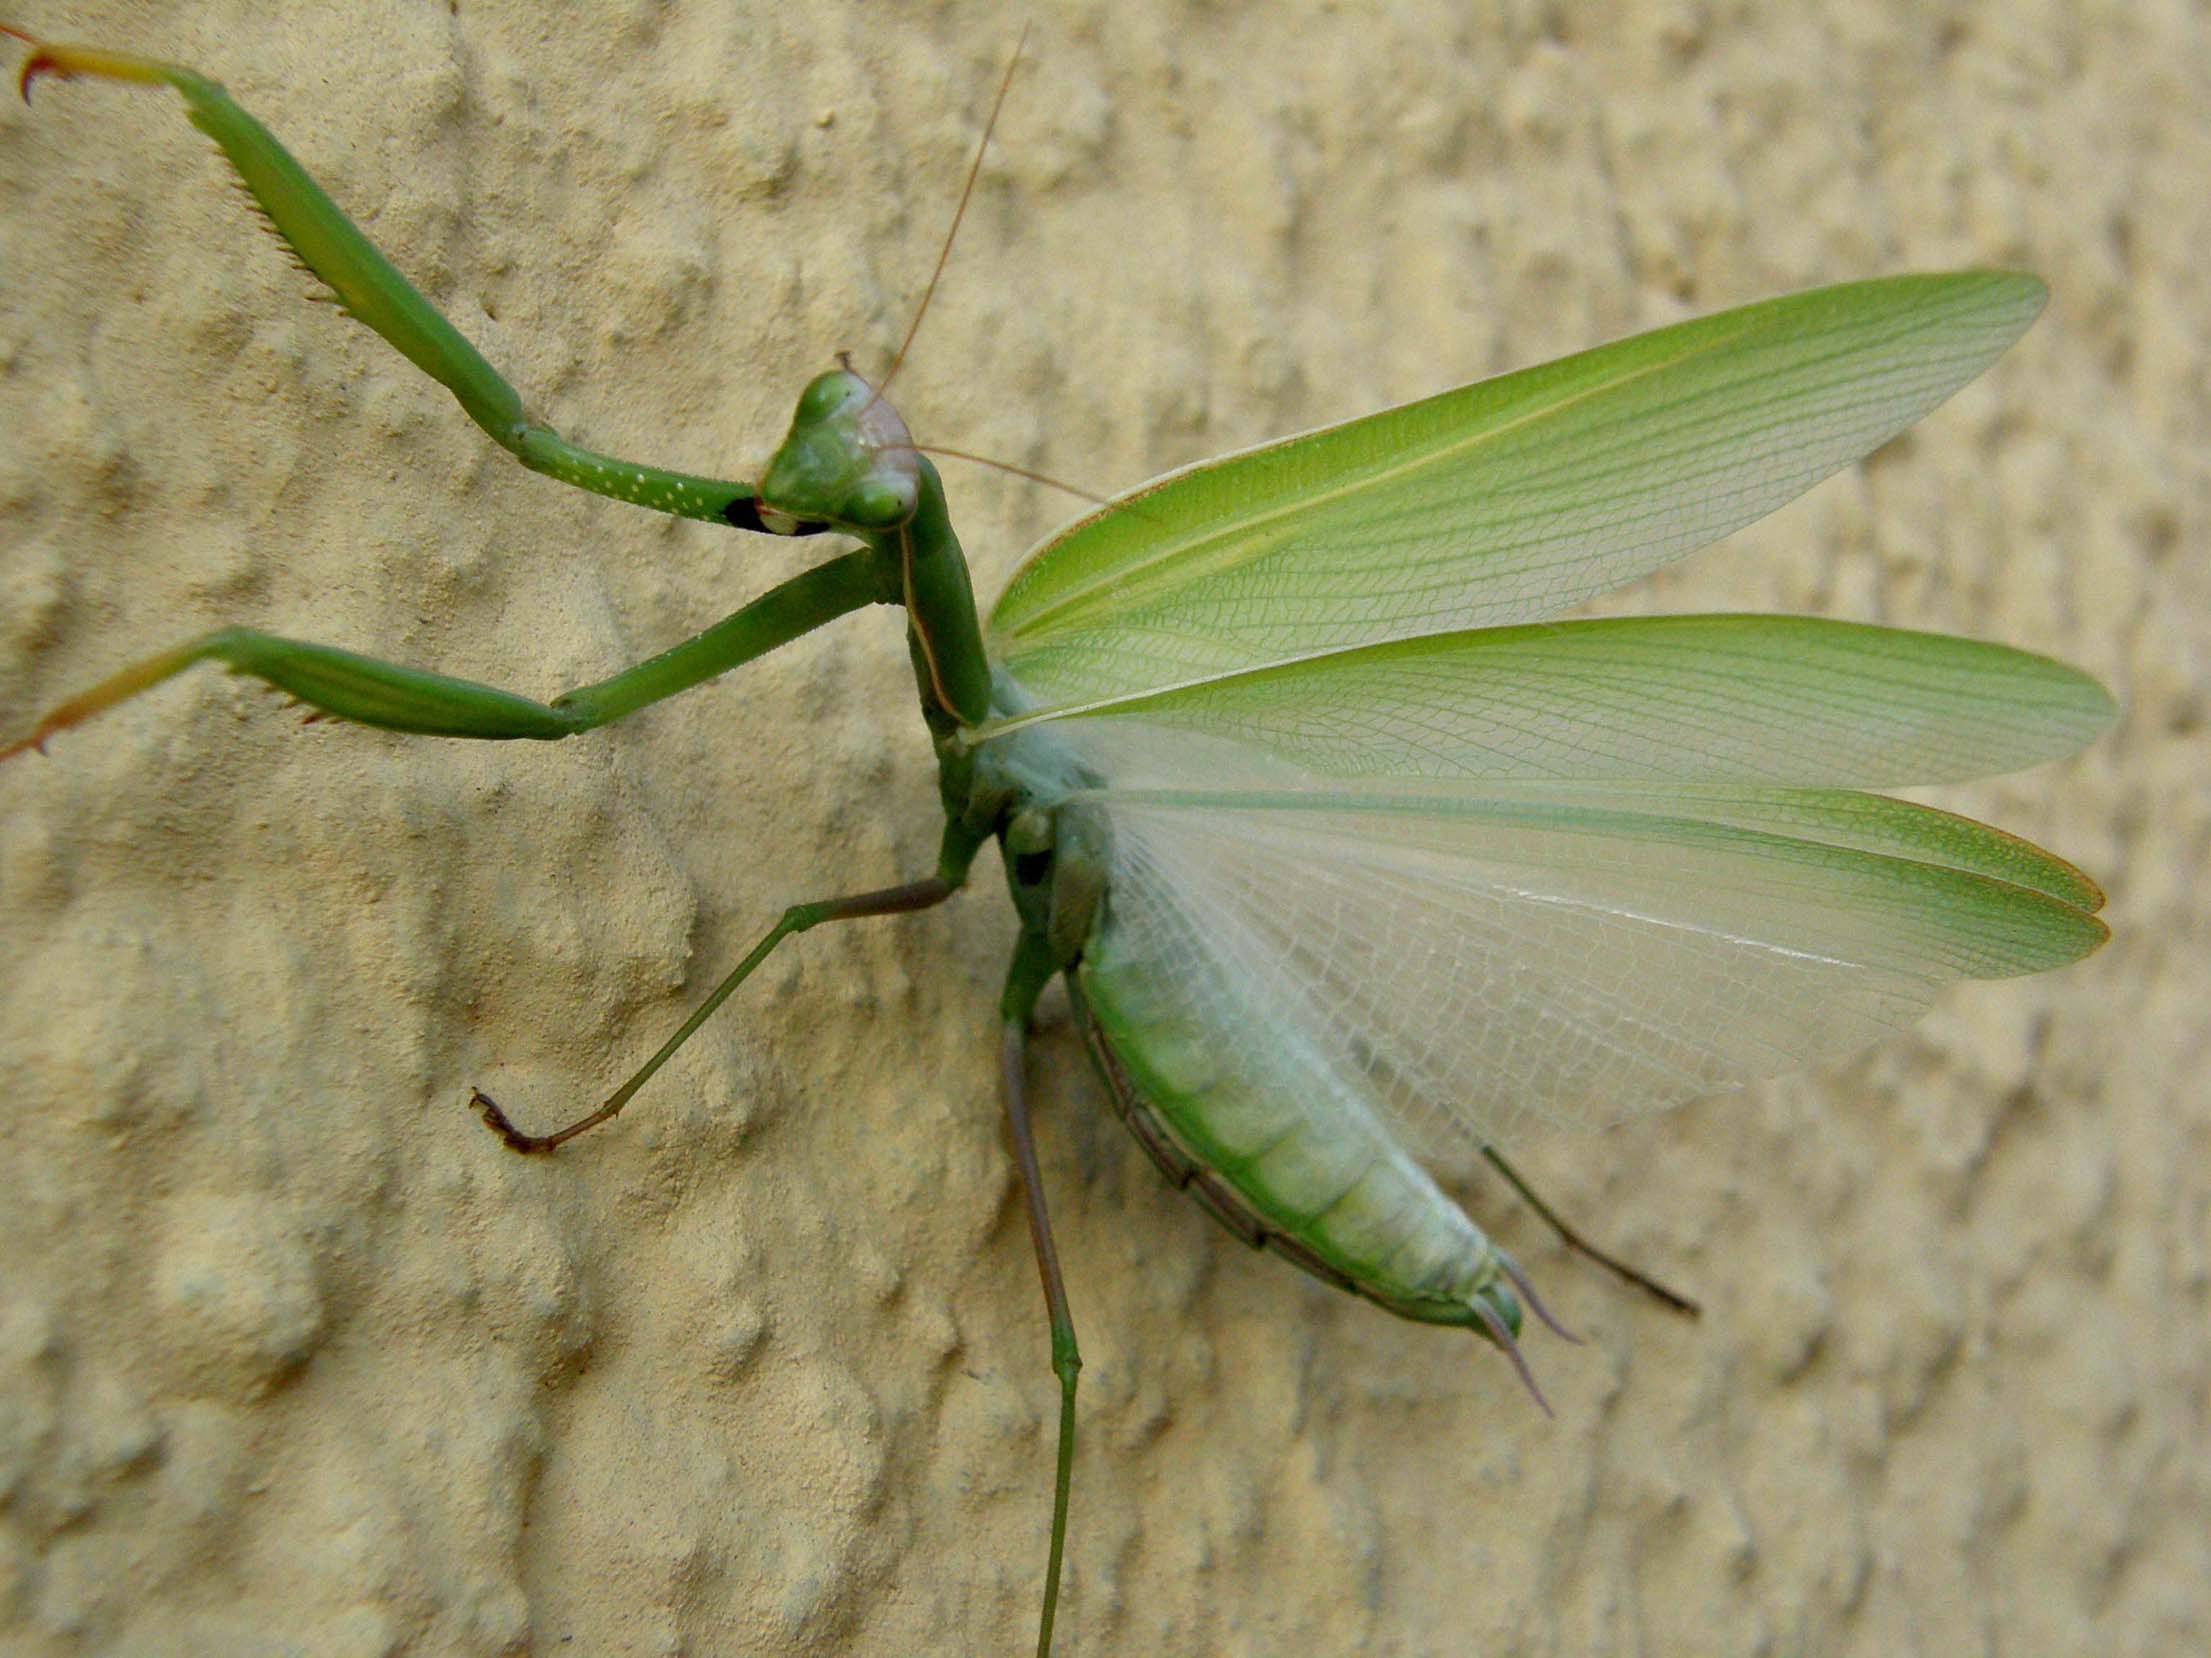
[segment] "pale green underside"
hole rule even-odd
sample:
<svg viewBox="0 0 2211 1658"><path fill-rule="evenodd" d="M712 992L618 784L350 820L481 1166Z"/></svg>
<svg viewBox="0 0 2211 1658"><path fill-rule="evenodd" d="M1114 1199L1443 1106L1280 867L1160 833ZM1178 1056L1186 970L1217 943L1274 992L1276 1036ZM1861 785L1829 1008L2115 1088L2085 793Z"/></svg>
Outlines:
<svg viewBox="0 0 2211 1658"><path fill-rule="evenodd" d="M1155 973L1153 959L1101 950L1081 968L1084 1002L1127 1075L1187 1153L1231 1183L1269 1226L1326 1259L1369 1294L1435 1322L1473 1324L1468 1292L1490 1269L1488 1242L1412 1157L1391 1124L1367 1105L1361 1079L1335 1072L1323 1053L1261 1006L1236 996L1233 983L1217 973Z"/></svg>

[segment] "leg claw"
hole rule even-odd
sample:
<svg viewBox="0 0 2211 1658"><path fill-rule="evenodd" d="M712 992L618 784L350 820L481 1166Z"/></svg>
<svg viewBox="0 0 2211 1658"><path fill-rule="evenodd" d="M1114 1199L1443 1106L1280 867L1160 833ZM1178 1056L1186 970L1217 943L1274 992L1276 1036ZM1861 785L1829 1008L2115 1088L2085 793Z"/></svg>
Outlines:
<svg viewBox="0 0 2211 1658"><path fill-rule="evenodd" d="M528 1135L517 1129L499 1106L479 1088L472 1088L470 1102L488 1129L511 1150L524 1155L538 1154L549 1150L558 1143L557 1137L541 1137Z"/></svg>

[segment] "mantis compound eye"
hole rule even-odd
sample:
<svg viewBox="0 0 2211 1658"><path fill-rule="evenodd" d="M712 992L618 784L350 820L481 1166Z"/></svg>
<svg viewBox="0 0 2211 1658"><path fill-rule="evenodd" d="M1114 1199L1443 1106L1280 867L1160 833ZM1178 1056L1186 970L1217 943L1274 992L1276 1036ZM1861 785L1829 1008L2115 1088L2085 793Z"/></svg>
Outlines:
<svg viewBox="0 0 2211 1658"><path fill-rule="evenodd" d="M864 483L848 504L845 516L847 522L861 527L889 529L913 517L918 499L918 488L912 473L903 476L875 477Z"/></svg>

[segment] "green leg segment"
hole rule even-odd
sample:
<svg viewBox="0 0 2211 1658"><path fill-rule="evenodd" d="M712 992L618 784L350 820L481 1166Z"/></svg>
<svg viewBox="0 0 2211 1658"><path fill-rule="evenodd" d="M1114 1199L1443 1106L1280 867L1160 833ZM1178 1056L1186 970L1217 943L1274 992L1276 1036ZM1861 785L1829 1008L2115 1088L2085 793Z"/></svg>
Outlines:
<svg viewBox="0 0 2211 1658"><path fill-rule="evenodd" d="M189 120L216 142L272 229L302 266L331 289L341 306L450 391L473 421L528 467L577 487L664 513L761 530L752 486L618 460L577 446L529 418L518 393L449 322L404 278L266 128L231 99L220 84L178 65L99 48L41 43L9 27L4 31L32 46L18 79L25 99L42 72L64 79L80 75L170 87L184 99Z"/></svg>
<svg viewBox="0 0 2211 1658"><path fill-rule="evenodd" d="M1564 1245L1653 1297L1671 1310L1693 1320L1701 1316L1700 1304L1587 1240L1534 1191L1512 1165L1492 1146L1484 1145L1481 1153L1521 1198L1555 1231ZM1522 1291L1549 1325L1562 1336L1566 1334L1540 1307L1523 1282Z"/></svg>
<svg viewBox="0 0 2211 1658"><path fill-rule="evenodd" d="M892 888L791 906L782 917L670 1037L619 1089L596 1108L555 1131L535 1136L519 1130L496 1103L480 1089L472 1090L471 1101L489 1128L512 1150L526 1155L547 1152L616 1116L648 1081L786 939L830 921L908 913L929 908L949 898L964 882L966 867L952 851L953 837L949 835L938 875Z"/></svg>
<svg viewBox="0 0 2211 1658"><path fill-rule="evenodd" d="M1050 1326L1052 1366L1061 1390L1053 1502L1046 1575L1037 1646L1038 1658L1050 1658L1063 1563L1075 1442L1075 1403L1081 1360L1044 1198L1027 1104L1025 1067L1028 1024L1038 995L1050 972L1048 946L1040 934L1022 934L1002 1001L1002 1093L1016 1165L1021 1179L1032 1242L1042 1281Z"/></svg>
<svg viewBox="0 0 2211 1658"><path fill-rule="evenodd" d="M610 678L543 703L484 684L410 668L331 647L272 636L242 627L223 628L134 665L47 713L30 735L0 749L0 760L44 744L50 737L205 660L261 679L326 715L392 730L449 737L555 740L599 727L720 675L868 602L897 602L897 577L873 550L860 549L792 578L696 637Z"/></svg>

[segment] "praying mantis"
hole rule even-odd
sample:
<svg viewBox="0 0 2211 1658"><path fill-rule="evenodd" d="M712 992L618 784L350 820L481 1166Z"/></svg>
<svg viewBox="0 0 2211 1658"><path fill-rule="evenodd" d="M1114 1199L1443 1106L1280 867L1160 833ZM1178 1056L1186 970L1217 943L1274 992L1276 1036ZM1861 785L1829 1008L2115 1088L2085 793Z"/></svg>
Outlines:
<svg viewBox="0 0 2211 1658"><path fill-rule="evenodd" d="M551 704L237 626L176 646L57 706L14 746L19 753L204 660L258 677L336 719L443 736L559 739L596 728L748 662L857 607L901 607L947 820L932 876L793 908L621 1091L566 1127L530 1134L481 1094L486 1121L516 1150L541 1153L608 1118L785 938L830 922L922 910L952 897L996 841L1022 925L1000 1007L1005 1105L1049 1307L1061 1400L1039 1649L1050 1650L1071 1485L1078 1356L1026 1122L1024 1041L1044 986L1063 979L1119 1110L1165 1171L1244 1237L1412 1319L1468 1326L1514 1361L1531 1292L1519 1270L1421 1170L1440 1133L1502 1139L1520 1112L1588 1122L1848 1050L1913 1013L1944 980L2057 967L2101 942L2094 885L2057 859L1993 831L1856 790L1977 775L2066 753L2102 728L2110 703L2084 676L2019 651L1846 625L1750 616L1553 624L1544 618L1752 519L1917 419L2016 338L2042 302L2032 279L1987 273L1892 279L1757 305L1180 473L1119 499L1043 544L984 622L934 473L879 390L845 369L817 378L758 487L610 460L526 418L518 398L211 81L128 53L34 45L24 69L150 83L181 94L306 266L530 467L612 498L753 531L859 540L688 643ZM1468 1046L1436 1049L1421 1023L1447 1024Z"/></svg>

